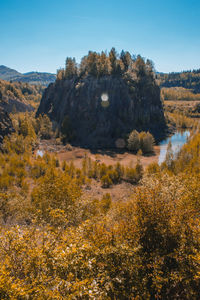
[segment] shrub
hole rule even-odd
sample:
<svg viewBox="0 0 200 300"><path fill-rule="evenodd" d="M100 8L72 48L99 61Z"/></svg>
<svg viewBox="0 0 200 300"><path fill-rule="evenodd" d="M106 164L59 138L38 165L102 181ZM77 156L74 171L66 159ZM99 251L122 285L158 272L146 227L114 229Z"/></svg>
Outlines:
<svg viewBox="0 0 200 300"><path fill-rule="evenodd" d="M141 132L139 133L135 130L133 130L129 135L128 140L128 144L127 146L130 151L137 152L141 149L143 154L149 153L153 152L154 140L153 136L148 132Z"/></svg>
<svg viewBox="0 0 200 300"><path fill-rule="evenodd" d="M156 162L149 164L147 168L147 174L151 175L152 174L158 173L160 171L160 167L159 167L158 163L154 163Z"/></svg>
<svg viewBox="0 0 200 300"><path fill-rule="evenodd" d="M130 134L128 138L128 144L127 146L130 151L136 152L138 151L140 147L140 143L139 134L136 130L133 130Z"/></svg>
<svg viewBox="0 0 200 300"><path fill-rule="evenodd" d="M101 183L103 188L108 188L113 184L112 180L109 176L108 174L106 175L104 175L101 179Z"/></svg>
<svg viewBox="0 0 200 300"><path fill-rule="evenodd" d="M45 176L39 179L37 186L33 190L32 195L32 202L38 214L38 216L47 221L48 221L49 217L49 212L53 209L60 209L64 211L69 219L74 214L77 200L80 196L81 192L80 193L80 188L77 184L76 181L66 174L53 170L55 169L49 169Z"/></svg>

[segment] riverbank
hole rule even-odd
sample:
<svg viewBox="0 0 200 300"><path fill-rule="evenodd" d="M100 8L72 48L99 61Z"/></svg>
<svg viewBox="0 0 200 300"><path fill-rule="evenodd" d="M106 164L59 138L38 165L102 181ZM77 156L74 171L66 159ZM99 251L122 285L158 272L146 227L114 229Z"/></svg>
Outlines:
<svg viewBox="0 0 200 300"><path fill-rule="evenodd" d="M73 147L69 145L64 146L56 142L56 140L41 140L38 147L39 151L52 153L56 154L61 163L65 161L68 163L74 162L75 167L79 168L81 167L83 158L86 156L90 157L92 161L97 161L100 163L104 163L107 165L114 165L119 162L121 164L125 166L132 166L134 167L138 160L138 156L132 153L125 150L124 151L120 150L102 150L104 149L97 150L93 150L77 147ZM159 157L160 153L160 146L155 144L154 149L154 153L148 154L150 155L140 156L140 161L144 168L145 168L150 164L154 162L158 162Z"/></svg>
<svg viewBox="0 0 200 300"><path fill-rule="evenodd" d="M77 147L73 147L69 145L63 146L62 144L58 144L56 140L42 140L39 145L39 150L38 154L46 152L55 153L62 164L63 160L69 163L73 162L76 168L80 168L82 165L82 161L87 155L92 161L96 161L108 165L115 165L117 162L125 166L130 166L134 167L137 163L138 157L137 155L125 150L107 150L103 149L97 150L93 150ZM139 158L142 165L144 169L151 163L161 163L164 161L169 141L171 141L172 145L173 151L177 152L187 140L187 138L189 135L189 131L185 129L182 133L177 131L169 136L164 140L157 145L154 146L154 153L147 155L141 155Z"/></svg>

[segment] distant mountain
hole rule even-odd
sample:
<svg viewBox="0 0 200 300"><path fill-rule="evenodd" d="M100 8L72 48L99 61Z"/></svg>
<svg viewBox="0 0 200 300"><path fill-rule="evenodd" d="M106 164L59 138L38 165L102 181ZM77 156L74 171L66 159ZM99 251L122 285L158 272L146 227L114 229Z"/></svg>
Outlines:
<svg viewBox="0 0 200 300"><path fill-rule="evenodd" d="M25 82L31 84L39 84L47 86L51 83L55 81L56 77L56 75L51 73L39 72L31 72L25 73L23 74L15 70L2 65L0 67L0 79L6 80L9 81L16 81Z"/></svg>
<svg viewBox="0 0 200 300"><path fill-rule="evenodd" d="M22 74L13 69L9 68L5 66L1 65L0 68L0 79L6 80L8 81L12 79L13 78L20 76L22 76Z"/></svg>

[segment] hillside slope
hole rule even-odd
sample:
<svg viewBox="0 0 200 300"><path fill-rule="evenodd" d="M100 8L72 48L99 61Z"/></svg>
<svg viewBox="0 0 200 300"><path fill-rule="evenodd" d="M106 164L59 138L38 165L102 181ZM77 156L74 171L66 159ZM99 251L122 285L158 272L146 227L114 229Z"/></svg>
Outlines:
<svg viewBox="0 0 200 300"><path fill-rule="evenodd" d="M30 85L26 83L16 82L11 83L7 81L1 80L0 81L0 106L4 108L8 113L10 113L14 111L18 112L33 111L35 106L37 106L37 104L41 99L42 93L44 89L45 88L39 85Z"/></svg>
<svg viewBox="0 0 200 300"><path fill-rule="evenodd" d="M7 135L13 131L13 128L11 120L7 112L0 106L0 144L2 143L4 136L6 136Z"/></svg>

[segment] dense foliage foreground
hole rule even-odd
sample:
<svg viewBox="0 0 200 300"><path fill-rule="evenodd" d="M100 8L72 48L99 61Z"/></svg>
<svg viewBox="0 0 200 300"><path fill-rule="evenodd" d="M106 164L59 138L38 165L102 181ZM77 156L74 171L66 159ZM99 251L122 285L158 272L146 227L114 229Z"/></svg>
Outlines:
<svg viewBox="0 0 200 300"><path fill-rule="evenodd" d="M81 198L82 186L91 184L90 180L102 172L103 177L106 168L98 165L89 166L84 160L82 169L75 169L73 165L59 165L57 158L46 154L43 158L32 156L32 150L36 142L35 128L40 132L44 131L45 119L36 120L34 126L26 118L18 120L18 132L13 134L11 138L4 141L3 151L0 155L0 204L1 224L0 257L0 299L200 299L200 293L200 193L199 174L200 134L196 134L182 150L177 160L173 160L169 153L166 163L159 167L156 163L149 166L131 198L114 204L107 193L99 200ZM109 171L115 172L115 179L123 181L122 169L119 165ZM91 174L87 171L90 167Z"/></svg>

